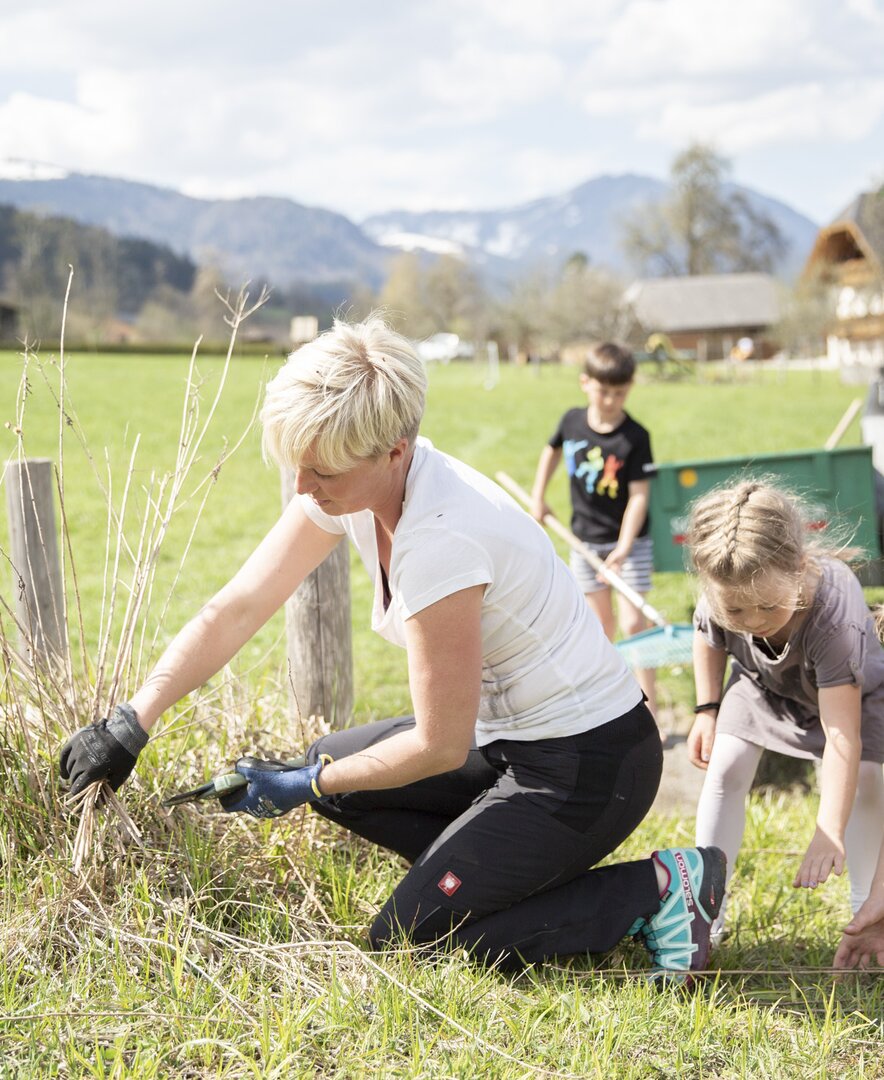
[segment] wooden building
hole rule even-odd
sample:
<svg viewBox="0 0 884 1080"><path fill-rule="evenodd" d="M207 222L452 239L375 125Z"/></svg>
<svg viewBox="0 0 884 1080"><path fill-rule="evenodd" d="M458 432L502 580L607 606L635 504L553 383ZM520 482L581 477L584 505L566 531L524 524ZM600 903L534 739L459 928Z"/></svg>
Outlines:
<svg viewBox="0 0 884 1080"><path fill-rule="evenodd" d="M780 293L775 278L763 273L735 273L727 274L640 279L630 285L623 296L624 304L629 306L643 335L666 335L676 350L690 350L700 361L730 358L741 341L750 340L753 344L752 356L770 356L774 348L769 340L771 329L780 317Z"/></svg>
<svg viewBox="0 0 884 1080"><path fill-rule="evenodd" d="M863 367L875 372L884 367L884 189L877 192L861 194L828 225L820 230L803 272L804 278L820 280L831 287L834 319L827 341L828 355L843 367Z"/></svg>
<svg viewBox="0 0 884 1080"><path fill-rule="evenodd" d="M9 344L16 340L18 333L18 307L5 299L0 298L0 343Z"/></svg>

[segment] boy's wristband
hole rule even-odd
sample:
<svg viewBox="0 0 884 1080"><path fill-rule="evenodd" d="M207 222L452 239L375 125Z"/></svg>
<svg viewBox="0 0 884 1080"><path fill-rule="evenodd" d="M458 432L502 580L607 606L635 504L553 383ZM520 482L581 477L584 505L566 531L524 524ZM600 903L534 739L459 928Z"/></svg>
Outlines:
<svg viewBox="0 0 884 1080"><path fill-rule="evenodd" d="M721 705L721 701L712 701L695 706L692 712L696 715L705 712L713 710L718 711Z"/></svg>

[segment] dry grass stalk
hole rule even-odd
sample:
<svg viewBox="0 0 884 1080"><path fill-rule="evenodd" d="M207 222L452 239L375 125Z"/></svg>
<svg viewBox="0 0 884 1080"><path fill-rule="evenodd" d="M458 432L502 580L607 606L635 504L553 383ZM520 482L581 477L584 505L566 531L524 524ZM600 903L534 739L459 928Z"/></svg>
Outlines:
<svg viewBox="0 0 884 1080"><path fill-rule="evenodd" d="M244 441L258 409L238 439L226 445L210 469L191 484L189 479L214 417L227 380L239 327L269 297L265 289L251 305L245 287L236 298L221 297L230 331L227 353L209 409L201 417L196 359L200 341L194 346L189 365L175 465L164 477L152 474L144 491L145 507L130 539L131 506L140 438L135 438L122 485L115 485L109 461L99 472L68 394L63 332L55 384L31 347L25 345L13 430L17 438L13 459L26 462L26 407L35 368L55 403L58 415L58 452L56 483L61 510L65 623L75 622L83 674L74 676L71 652L53 667L39 667L17 647L17 633L28 636L5 597L0 596L0 641L3 707L0 717L0 736L18 759L28 787L36 785L44 808L54 816L56 803L43 779L65 736L89 721L96 719L131 692L150 664L174 588L180 577L203 507L221 466ZM90 648L79 590L77 567L65 509L65 444L69 435L78 442L108 507L97 649ZM140 843L140 833L119 799L106 785L94 785L66 806L80 815L70 861L76 875L83 876L94 862L89 857L96 844L98 811L105 807L120 828L114 834L123 841ZM151 633L146 632L161 548L176 512L196 499L197 512L171 585ZM66 322L72 276L68 278L62 323ZM66 833L57 831L46 837L47 847ZM0 557L11 563L9 554L0 547ZM115 488L123 493L116 506Z"/></svg>
<svg viewBox="0 0 884 1080"><path fill-rule="evenodd" d="M72 812L79 813L79 823L74 841L71 862L71 869L74 875L79 877L89 856L93 851L93 839L95 835L97 803L105 786L104 782L97 782L90 785L77 795L72 797L68 804Z"/></svg>

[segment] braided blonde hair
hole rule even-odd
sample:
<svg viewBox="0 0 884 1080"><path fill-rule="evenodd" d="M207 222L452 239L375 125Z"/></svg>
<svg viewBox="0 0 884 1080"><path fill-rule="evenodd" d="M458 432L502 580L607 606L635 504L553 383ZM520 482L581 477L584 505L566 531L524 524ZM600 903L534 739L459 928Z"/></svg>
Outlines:
<svg viewBox="0 0 884 1080"><path fill-rule="evenodd" d="M692 507L687 535L687 544L694 567L703 583L726 588L736 588L751 597L756 585L773 572L781 581L795 584L799 605L809 601L803 586L807 569L815 564L816 556L826 553L836 555L843 551L843 545L828 545L815 537L810 540L806 528L807 513L800 499L766 478L745 480L712 491L698 499ZM707 590L708 599L713 602L713 591Z"/></svg>

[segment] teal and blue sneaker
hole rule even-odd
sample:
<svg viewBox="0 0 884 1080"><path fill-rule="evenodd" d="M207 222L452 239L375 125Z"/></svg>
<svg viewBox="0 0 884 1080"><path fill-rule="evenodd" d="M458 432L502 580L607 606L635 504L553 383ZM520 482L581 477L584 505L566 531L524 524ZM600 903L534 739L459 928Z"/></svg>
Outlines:
<svg viewBox="0 0 884 1080"><path fill-rule="evenodd" d="M726 870L726 855L717 847L694 848L676 848L653 852L652 859L668 874L668 884L662 894L659 911L634 928L653 959L651 978L689 986L693 984L692 972L706 969L710 951L710 928L722 905L725 890Z"/></svg>

